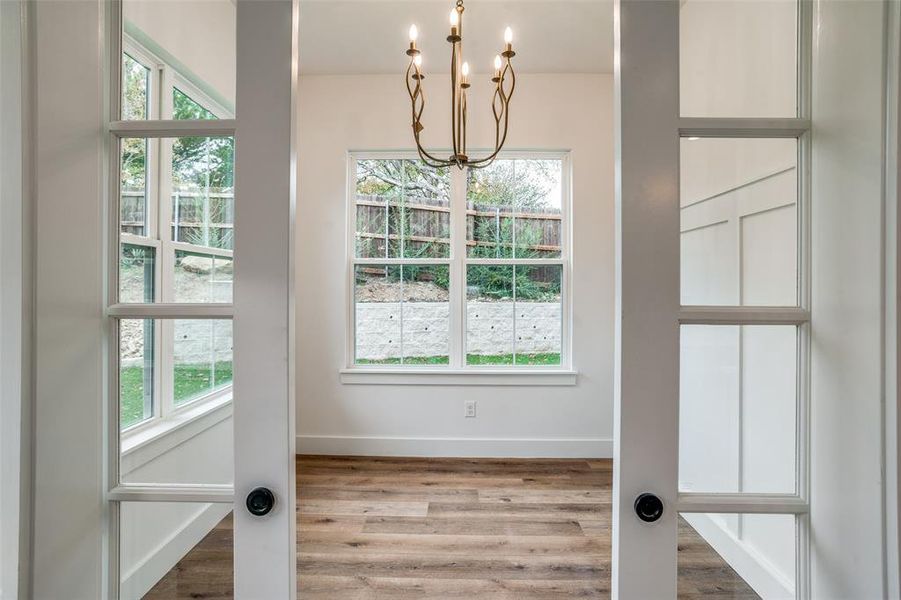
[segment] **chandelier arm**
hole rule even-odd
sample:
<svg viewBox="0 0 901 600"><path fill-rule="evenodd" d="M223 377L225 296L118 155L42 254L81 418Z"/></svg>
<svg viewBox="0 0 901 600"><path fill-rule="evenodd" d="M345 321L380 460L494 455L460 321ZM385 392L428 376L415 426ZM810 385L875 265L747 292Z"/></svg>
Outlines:
<svg viewBox="0 0 901 600"><path fill-rule="evenodd" d="M504 111L504 100L498 85L494 92L491 104L495 123L495 149L499 148L500 130L500 125L501 117ZM498 111L498 97L501 96L500 114ZM500 81L498 78L498 84Z"/></svg>
<svg viewBox="0 0 901 600"><path fill-rule="evenodd" d="M443 164L442 159L438 159L427 152L421 145L417 124L421 124L421 116L424 110L425 102L425 95L421 71L416 65L412 57L406 73L406 85L408 93L411 100L412 122L412 126L414 131L414 136L417 146L417 150L422 160L429 166L433 168L439 168L449 165ZM411 87L410 80L415 78L411 76L411 71L415 68L416 74L416 85ZM417 111L417 98L419 101L419 107Z"/></svg>
<svg viewBox="0 0 901 600"><path fill-rule="evenodd" d="M467 141L466 137L467 129L466 125L467 121L467 97L466 92L467 91L463 90L461 98L462 124L462 151L465 156L467 152Z"/></svg>
<svg viewBox="0 0 901 600"><path fill-rule="evenodd" d="M502 100L503 134L500 138L500 143L496 143L495 150L489 155L480 159L468 161L468 165L474 168L483 168L489 165L497 156L505 143L508 131L509 119L509 105L515 86L515 73L508 58L506 67L503 72L499 83L498 90ZM511 77L511 84L509 92L506 94L502 86L508 71Z"/></svg>
<svg viewBox="0 0 901 600"><path fill-rule="evenodd" d="M454 158L459 155L459 151L456 134L457 128L457 87L456 83L457 79L456 67L457 57L457 46L456 42L452 42L451 71L452 99L451 122L451 128Z"/></svg>
<svg viewBox="0 0 901 600"><path fill-rule="evenodd" d="M420 132L415 124L420 123L420 118L425 106L425 96L424 87L421 87L418 92L420 100L420 106L418 114L414 114L414 136L417 146L417 151L425 163L434 168L449 166L454 163L435 157L425 150L422 145L420 139ZM429 164L430 161L436 164Z"/></svg>

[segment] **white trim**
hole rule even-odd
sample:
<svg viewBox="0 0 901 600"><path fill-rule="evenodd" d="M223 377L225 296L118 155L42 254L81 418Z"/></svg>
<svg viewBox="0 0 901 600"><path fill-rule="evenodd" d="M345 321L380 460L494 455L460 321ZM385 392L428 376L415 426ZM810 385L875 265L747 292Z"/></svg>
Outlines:
<svg viewBox="0 0 901 600"><path fill-rule="evenodd" d="M34 209L32 200L32 81L31 24L33 12L32 2L16 1L0 3L0 109L0 279L3 283L0 293L0 481L0 586L0 598L30 598L30 565L33 462L32 458L33 362L33 235Z"/></svg>
<svg viewBox="0 0 901 600"><path fill-rule="evenodd" d="M721 306L682 306L679 313L679 323L683 325L801 325L810 322L810 312L804 308L794 307Z"/></svg>
<svg viewBox="0 0 901 600"><path fill-rule="evenodd" d="M679 121L679 133L681 137L755 138L798 138L810 130L810 118L726 118L682 117Z"/></svg>
<svg viewBox="0 0 901 600"><path fill-rule="evenodd" d="M578 384L578 371L551 368L540 370L530 366L522 369L512 366L506 369L471 367L464 369L441 369L413 367L393 369L357 367L343 369L339 372L341 384L380 385L426 385L449 386L573 386Z"/></svg>
<svg viewBox="0 0 901 600"><path fill-rule="evenodd" d="M123 575L121 579L121 595L122 599L141 598L164 576L231 511L231 507L211 504L201 508L199 512L170 535L166 540Z"/></svg>
<svg viewBox="0 0 901 600"><path fill-rule="evenodd" d="M466 278L468 265L529 266L561 266L561 315L560 364L552 367L572 375L570 383L552 383L547 385L575 385L575 374L572 370L572 295L571 291L572 257L572 163L570 150L510 150L499 155L499 160L556 160L561 162L561 255L557 258L469 258L466 254L466 228L467 170L450 169L449 256L441 258L356 258L356 164L362 160L419 160L418 154L410 150L352 151L346 153L347 171L345 210L346 284L345 367L341 372L341 383L401 383L406 373L415 374L408 383L414 385L426 383L436 385L481 385L481 383L459 379L458 375L470 372L484 372L486 367L466 364L467 317ZM445 367L432 366L430 372L417 365L403 365L399 367L369 371L366 365L356 365L356 305L354 296L355 270L358 265L448 265L450 273L449 302L449 361ZM493 370L519 371L523 366L511 364ZM515 318L514 317L511 349L515 359L516 349ZM448 375L444 380L431 377L431 370ZM522 383L502 383L488 383L488 385L518 385ZM529 371L535 367L525 366Z"/></svg>
<svg viewBox="0 0 901 600"><path fill-rule="evenodd" d="M480 457L503 458L612 458L613 439L600 437L584 438L508 438L410 437L334 435L312 435L298 434L296 444L298 454L422 457Z"/></svg>
<svg viewBox="0 0 901 600"><path fill-rule="evenodd" d="M109 124L109 131L117 137L122 138L140 137L147 138L166 138L190 136L195 137L232 137L235 133L236 123L235 119L211 119L209 120L152 120L130 121L114 121Z"/></svg>
<svg viewBox="0 0 901 600"><path fill-rule="evenodd" d="M738 539L717 523L708 514L684 514L684 518L713 549L720 556L763 598L768 599L796 598L794 586L764 557L748 544Z"/></svg>
<svg viewBox="0 0 901 600"><path fill-rule="evenodd" d="M232 397L231 392L213 400L203 401L180 410L169 416L153 420L150 425L133 432L127 431L122 434L120 468L120 474L124 476L222 421L232 416Z"/></svg>
<svg viewBox="0 0 901 600"><path fill-rule="evenodd" d="M151 304L135 303L133 304L115 304L106 308L106 316L121 319L232 319L234 312L233 304L229 303L210 304L200 303L159 303Z"/></svg>
<svg viewBox="0 0 901 600"><path fill-rule="evenodd" d="M106 495L107 500L117 502L180 502L191 503L196 502L219 503L233 503L235 495L233 486L229 485L211 484L198 485L186 484L123 484L108 491Z"/></svg>
<svg viewBox="0 0 901 600"><path fill-rule="evenodd" d="M678 493L677 512L702 513L752 513L805 514L809 512L809 504L797 495L791 494L724 493Z"/></svg>
<svg viewBox="0 0 901 600"><path fill-rule="evenodd" d="M886 124L884 184L885 204L884 258L885 262L884 278L884 404L883 408L885 493L883 508L885 523L884 531L886 596L893 599L901 598L901 530L899 523L901 508L901 496L899 488L901 465L899 446L899 431L901 427L901 389L899 385L899 344L901 323L898 297L901 278L901 262L899 254L899 233L901 229L901 213L899 207L899 147L901 143L899 112L899 68L901 64L901 11L898 3L887 3L887 35L885 120Z"/></svg>

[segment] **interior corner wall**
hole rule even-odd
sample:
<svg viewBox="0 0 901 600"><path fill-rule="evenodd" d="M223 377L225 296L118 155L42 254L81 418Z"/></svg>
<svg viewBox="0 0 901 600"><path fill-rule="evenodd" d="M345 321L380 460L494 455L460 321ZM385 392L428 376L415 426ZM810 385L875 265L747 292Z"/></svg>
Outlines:
<svg viewBox="0 0 901 600"><path fill-rule="evenodd" d="M236 9L234 0L180 0L176 2L137 0L123 0L123 15L125 19L147 36L218 93L233 106L235 97L236 32Z"/></svg>
<svg viewBox="0 0 901 600"><path fill-rule="evenodd" d="M347 285L347 153L351 150L413 150L409 120L409 99L400 76L301 76L299 91L299 190L296 244L297 448L299 453L477 456L595 457L612 456L613 301L614 295L612 75L532 74L518 76L507 149L571 150L573 199L572 326L573 367L579 374L576 386L555 387L513 386L509 387L354 385L340 383L339 372L345 365ZM426 147L443 148L450 138L447 108L450 102L443 76L433 74L423 136ZM470 97L470 146L476 148L494 145L487 78L476 75ZM463 399L478 401L477 418L464 419Z"/></svg>

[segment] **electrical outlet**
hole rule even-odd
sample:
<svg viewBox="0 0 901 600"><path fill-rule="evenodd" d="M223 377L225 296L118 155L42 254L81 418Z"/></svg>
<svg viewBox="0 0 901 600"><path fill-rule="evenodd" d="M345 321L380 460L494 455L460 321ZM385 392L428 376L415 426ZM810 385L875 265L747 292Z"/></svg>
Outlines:
<svg viewBox="0 0 901 600"><path fill-rule="evenodd" d="M467 418L476 418L476 402L471 400L464 401L464 416Z"/></svg>

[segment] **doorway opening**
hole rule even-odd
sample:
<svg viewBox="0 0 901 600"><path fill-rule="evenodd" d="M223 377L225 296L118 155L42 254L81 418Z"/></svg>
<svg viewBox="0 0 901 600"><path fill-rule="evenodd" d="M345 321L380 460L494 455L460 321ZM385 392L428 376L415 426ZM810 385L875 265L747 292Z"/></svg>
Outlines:
<svg viewBox="0 0 901 600"><path fill-rule="evenodd" d="M415 155L403 78L407 27L416 23L430 95L424 145L445 150L450 131L445 39L448 6L441 2L301 1L297 140L296 307L298 596L303 597L607 597L611 586L616 229L614 158L613 3L600 1L474 2L466 7L471 48L470 146L488 150L494 142L490 103L494 51L507 25L516 31L518 79L506 148L486 170L427 167ZM240 248L235 249L234 145L228 122L234 118L235 7L229 0L179 3L182 15L151 1L123 1L122 119L210 121L180 136L118 135L117 304L198 303L196 314L175 318L123 308L117 318L118 480L130 484L202 485L213 491L233 484L232 339L228 310ZM801 306L804 302L804 154L801 139L697 133L681 139L681 304L688 306ZM681 330L680 491L708 494L794 494L804 471L804 323L711 325L702 319ZM680 7L683 117L756 117L798 112L799 9L797 4L685 1ZM232 504L131 498L118 503L119 595L128 598L232 597L233 589ZM804 544L796 514L742 514L711 510L679 517L678 595L688 599L718 593L738 598L795 597ZM718 65L728 55L729 78Z"/></svg>

